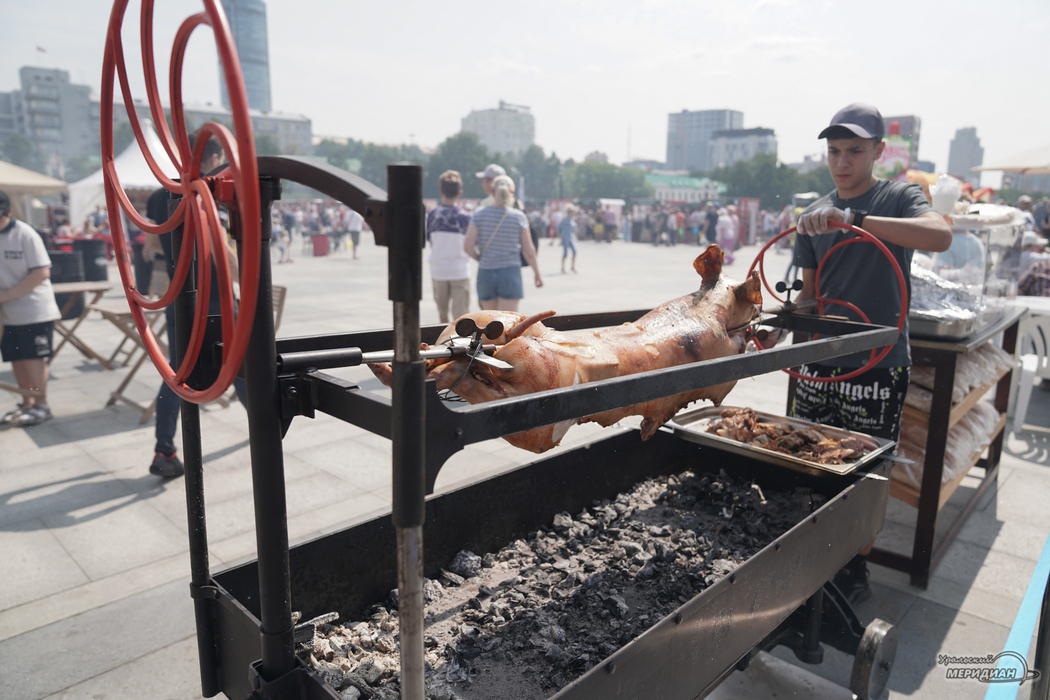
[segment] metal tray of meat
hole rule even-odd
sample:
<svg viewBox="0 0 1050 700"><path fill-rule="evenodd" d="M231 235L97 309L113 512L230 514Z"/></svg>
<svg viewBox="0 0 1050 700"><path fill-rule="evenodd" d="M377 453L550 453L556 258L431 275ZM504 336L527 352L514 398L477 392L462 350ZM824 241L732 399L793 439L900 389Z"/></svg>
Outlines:
<svg viewBox="0 0 1050 700"><path fill-rule="evenodd" d="M757 411L753 412L760 422L785 424L800 430L815 429L832 439L851 437L860 440L866 448L865 454L855 461L844 464L824 464L729 439L706 431L711 421L721 418L720 413L731 406L708 406L677 415L669 424L676 436L689 441L714 447L772 464L786 467L814 475L828 474L845 475L876 460L879 456L894 449L896 442L835 427L827 426L800 419L773 415Z"/></svg>
<svg viewBox="0 0 1050 700"><path fill-rule="evenodd" d="M979 323L979 316L970 319L942 320L923 315L910 314L909 319L909 336L934 339L961 339L971 336L977 331Z"/></svg>

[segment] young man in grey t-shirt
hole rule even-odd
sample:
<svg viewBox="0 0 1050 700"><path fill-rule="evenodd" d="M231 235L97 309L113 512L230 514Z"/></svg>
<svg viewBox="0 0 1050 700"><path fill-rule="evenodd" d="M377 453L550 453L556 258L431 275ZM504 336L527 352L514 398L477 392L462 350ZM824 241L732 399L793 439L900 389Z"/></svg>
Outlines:
<svg viewBox="0 0 1050 700"><path fill-rule="evenodd" d="M881 180L873 175L873 167L885 148L882 116L875 107L857 103L840 110L817 138L827 139L828 167L837 188L808 207L799 218L793 263L802 270L803 287L797 301L812 300L816 295L817 268L833 246L856 235L828 224L835 221L861 227L886 245L902 272L910 299L910 267L913 251L943 252L950 248L952 233L944 218L931 209L919 185ZM792 402L792 416L896 440L910 373L907 308L903 330L890 353L872 369L848 381L823 383L799 380ZM867 315L871 323L897 327L902 311L900 283L889 261L872 243L862 242L839 247L824 264L819 282L821 297L851 303ZM866 364L871 354L866 352L801 367L801 374L816 378L842 376ZM863 560L851 562L835 579L853 601L864 598L868 590L866 565ZM825 313L863 320L847 306L826 304Z"/></svg>

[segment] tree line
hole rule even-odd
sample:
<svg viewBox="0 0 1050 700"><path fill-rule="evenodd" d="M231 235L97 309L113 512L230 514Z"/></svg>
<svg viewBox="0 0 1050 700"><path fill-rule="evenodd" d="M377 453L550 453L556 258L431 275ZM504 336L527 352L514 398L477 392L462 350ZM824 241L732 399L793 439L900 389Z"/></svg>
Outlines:
<svg viewBox="0 0 1050 700"><path fill-rule="evenodd" d="M793 194L813 191L823 195L834 189L834 182L826 166L821 166L808 173L802 174L786 164L779 162L774 154L763 153L743 161L706 172L694 171L691 175L695 177L707 177L727 184L727 198L744 197L759 198L763 209L780 210L786 204L791 204Z"/></svg>
<svg viewBox="0 0 1050 700"><path fill-rule="evenodd" d="M520 154L491 153L479 140L475 133L461 132L446 139L429 156L415 145L384 146L349 139L345 145L326 139L314 147L314 155L325 158L330 164L353 172L382 188L386 187L386 163L410 162L424 165L424 197L435 198L439 197L438 177L447 170L459 171L464 181L464 198L484 198L480 180L474 175L492 163L501 165L518 184L524 179L524 194L527 199L595 199L601 197L632 199L652 196L653 191L641 170L588 161L577 163L571 158L563 161L553 152L548 155L540 146L533 145Z"/></svg>

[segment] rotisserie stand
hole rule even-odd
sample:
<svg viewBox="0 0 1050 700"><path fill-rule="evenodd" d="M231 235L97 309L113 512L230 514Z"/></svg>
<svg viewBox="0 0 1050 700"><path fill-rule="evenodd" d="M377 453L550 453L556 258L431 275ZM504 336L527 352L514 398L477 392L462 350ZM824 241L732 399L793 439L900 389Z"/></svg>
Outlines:
<svg viewBox="0 0 1050 700"><path fill-rule="evenodd" d="M879 459L850 474L814 476L687 441L665 430L643 443L635 431L610 430L610 436L449 493L428 498L444 461L468 444L657 398L886 345L895 341L897 330L815 316L783 314L765 323L820 335L818 340L476 405L447 403L425 381L418 343L434 341L441 327L419 328L423 236L422 167L413 165L389 165L390 196L349 173L291 157L259 159L262 237L256 322L243 367L248 386L252 470L255 493L258 560L215 575L209 572L199 427L193 405L183 414L193 594L196 604L203 693L232 698L338 698L339 694L294 656L292 609L307 617L333 611L348 620L399 588L403 698L422 697L422 597L410 594L459 550L488 553L548 523L556 512L575 512L651 476L688 470L742 473L769 487L804 485L825 496L827 502L748 561L556 693L555 698L691 698L704 695L759 650L786 643L807 663L820 662L822 641L857 657L851 688L863 698L877 694L886 682L895 649L895 630L878 620L865 630L828 579L881 530L888 491L888 464ZM389 247L389 294L394 306L394 329L275 340L270 306L269 219L283 178L307 185L355 209L369 221L378 244ZM393 513L288 549L281 437L295 418L312 417L317 410L393 440ZM394 348L392 396L388 399L319 370L358 363L363 353ZM550 318L548 325L563 330L604 326L637 319L644 310ZM216 329L206 341L195 375L204 387L216 375L222 352ZM188 326L176 324L184 348ZM232 234L239 239L238 220L232 217Z"/></svg>

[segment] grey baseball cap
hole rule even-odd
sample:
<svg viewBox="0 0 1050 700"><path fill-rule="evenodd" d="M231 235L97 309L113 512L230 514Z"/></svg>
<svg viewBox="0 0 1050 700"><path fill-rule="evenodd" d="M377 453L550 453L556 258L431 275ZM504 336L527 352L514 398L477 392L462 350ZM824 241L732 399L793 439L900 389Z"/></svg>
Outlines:
<svg viewBox="0 0 1050 700"><path fill-rule="evenodd" d="M818 139L827 138L829 134L839 127L844 128L861 138L874 139L881 141L885 135L884 122L881 113L873 106L861 103L854 103L842 109L834 115L828 127L819 134Z"/></svg>
<svg viewBox="0 0 1050 700"><path fill-rule="evenodd" d="M497 164L491 164L486 167L484 171L478 172L476 173L476 177L484 179L493 179L499 176L506 175L506 170L501 166Z"/></svg>

